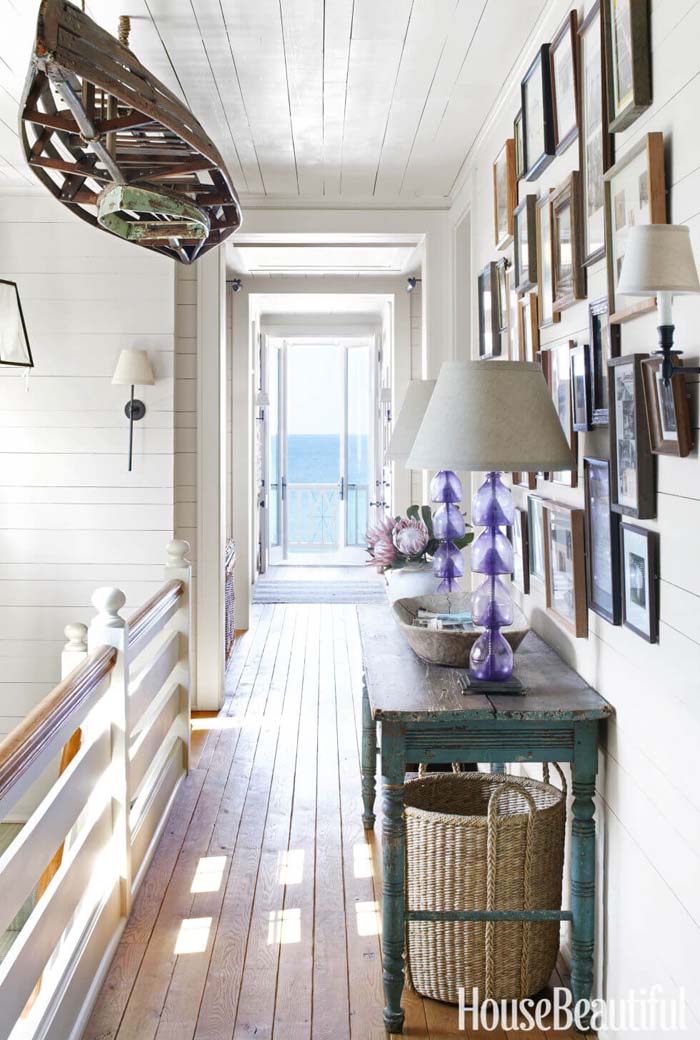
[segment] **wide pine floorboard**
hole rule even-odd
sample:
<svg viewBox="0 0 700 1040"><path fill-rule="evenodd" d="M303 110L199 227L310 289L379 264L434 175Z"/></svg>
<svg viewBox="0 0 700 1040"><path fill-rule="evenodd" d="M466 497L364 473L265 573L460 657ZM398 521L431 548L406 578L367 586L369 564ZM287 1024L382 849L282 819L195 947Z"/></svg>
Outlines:
<svg viewBox="0 0 700 1040"><path fill-rule="evenodd" d="M359 774L359 728L361 713L361 658L355 608L349 605L256 605L249 631L239 637L228 674L226 702L220 714L203 714L193 720L192 763L133 909L84 1036L88 1040L358 1040L383 1040L381 960L379 940L381 887L379 829L376 837L362 831ZM456 1009L405 992L406 1037L446 1040L484 1035L515 1040L521 1033L459 1031Z"/></svg>

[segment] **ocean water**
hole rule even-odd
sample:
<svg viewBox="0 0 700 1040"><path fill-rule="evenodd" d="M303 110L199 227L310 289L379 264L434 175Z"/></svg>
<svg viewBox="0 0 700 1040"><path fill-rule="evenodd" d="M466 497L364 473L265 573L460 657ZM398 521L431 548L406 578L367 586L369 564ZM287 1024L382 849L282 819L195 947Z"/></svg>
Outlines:
<svg viewBox="0 0 700 1040"><path fill-rule="evenodd" d="M295 484L338 484L340 477L340 437L335 435L290 434L287 441L288 539L290 547L314 549L336 545L338 541L339 501L337 489L332 489L322 494L288 487ZM364 488L348 488L347 497L348 512L347 533L348 545L363 544L368 518L368 437L364 435L348 435L348 484L366 485ZM271 505L271 533L273 545L279 535L274 496ZM277 440L273 437L271 484L278 479L274 467Z"/></svg>

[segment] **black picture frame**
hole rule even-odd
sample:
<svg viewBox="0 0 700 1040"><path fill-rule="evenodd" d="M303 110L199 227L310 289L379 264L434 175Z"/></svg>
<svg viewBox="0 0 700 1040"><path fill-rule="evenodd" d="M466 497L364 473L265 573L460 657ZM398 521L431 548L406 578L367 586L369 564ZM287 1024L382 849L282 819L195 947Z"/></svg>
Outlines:
<svg viewBox="0 0 700 1040"><path fill-rule="evenodd" d="M523 293L535 288L537 284L537 196L529 193L514 209L514 275L516 292Z"/></svg>
<svg viewBox="0 0 700 1040"><path fill-rule="evenodd" d="M605 213L603 176L612 165L614 154L613 136L608 132L607 93L604 30L600 0L596 0L579 28L580 114L579 147L579 167L581 174L581 199L583 254L583 263L587 268L605 256Z"/></svg>
<svg viewBox="0 0 700 1040"><path fill-rule="evenodd" d="M610 463L606 460L584 457L585 522L586 546L587 596L588 607L611 624L616 626L621 624L622 604L620 555L620 515L610 510Z"/></svg>
<svg viewBox="0 0 700 1040"><path fill-rule="evenodd" d="M611 463L611 510L638 519L652 519L656 516L655 457L651 452L649 429L644 397L642 362L649 354L630 354L609 360L609 420Z"/></svg>
<svg viewBox="0 0 700 1040"><path fill-rule="evenodd" d="M571 400L573 429L577 432L588 432L591 428L591 373L590 352L588 344L579 344L570 351L571 385Z"/></svg>
<svg viewBox="0 0 700 1040"><path fill-rule="evenodd" d="M488 262L479 274L478 279L479 348L479 359L488 359L500 356L501 352L501 341L498 309L497 266L496 262Z"/></svg>
<svg viewBox="0 0 700 1040"><path fill-rule="evenodd" d="M635 525L624 522L620 524L620 547L622 583L622 624L647 642L658 643L659 631L658 604L658 583L659 577L658 548L659 542L657 533ZM643 617L647 622L643 629L638 622ZM634 569L629 565L634 562Z"/></svg>
<svg viewBox="0 0 700 1040"><path fill-rule="evenodd" d="M513 585L525 594L529 594L530 586L529 542L528 521L528 511L517 506L514 513L514 520L511 530L511 538L513 546L514 560Z"/></svg>
<svg viewBox="0 0 700 1040"><path fill-rule="evenodd" d="M25 356L25 360L6 360L0 352L0 365L11 367L34 368L34 363L25 320L20 298L18 286L16 282L0 278L0 286L10 287L5 291L0 292L0 302L5 302L15 313L19 320L19 326L18 331L23 339L21 349Z"/></svg>
<svg viewBox="0 0 700 1040"><path fill-rule="evenodd" d="M608 297L604 296L589 302L589 338L591 373L591 426L608 425L609 415L608 365L609 359L619 357L621 352L621 328L619 324L611 324L608 319L609 315Z"/></svg>
<svg viewBox="0 0 700 1040"><path fill-rule="evenodd" d="M550 57L550 44L542 44L537 55L531 64L521 83L523 138L523 162L525 179L532 181L538 178L546 167L551 163L556 153L554 134ZM537 126L531 124L537 119ZM535 135L541 136L541 142ZM534 147L536 143L542 147Z"/></svg>

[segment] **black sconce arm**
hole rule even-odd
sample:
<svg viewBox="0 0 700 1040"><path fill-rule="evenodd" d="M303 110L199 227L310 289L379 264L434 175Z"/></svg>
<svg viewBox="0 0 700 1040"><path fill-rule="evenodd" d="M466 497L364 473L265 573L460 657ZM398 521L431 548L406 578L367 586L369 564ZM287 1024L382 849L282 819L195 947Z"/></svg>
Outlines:
<svg viewBox="0 0 700 1040"><path fill-rule="evenodd" d="M677 374L700 374L700 366L683 367L675 365L673 360L674 356L678 357L682 352L673 349L674 325L659 325L658 329L660 349L656 353L662 357L661 373L665 386L669 385L673 376Z"/></svg>

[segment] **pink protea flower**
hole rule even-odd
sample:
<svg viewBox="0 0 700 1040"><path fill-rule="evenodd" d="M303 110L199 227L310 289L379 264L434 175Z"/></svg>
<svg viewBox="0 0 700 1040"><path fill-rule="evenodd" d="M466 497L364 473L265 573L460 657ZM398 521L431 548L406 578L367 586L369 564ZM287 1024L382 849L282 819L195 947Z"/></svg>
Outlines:
<svg viewBox="0 0 700 1040"><path fill-rule="evenodd" d="M387 537L381 537L375 543L373 547L373 558L370 564L380 569L390 568L396 556L396 550L391 540Z"/></svg>
<svg viewBox="0 0 700 1040"><path fill-rule="evenodd" d="M399 553L410 559L418 558L424 553L429 541L429 535L426 525L420 520L413 518L400 519L395 525L392 537L394 546Z"/></svg>
<svg viewBox="0 0 700 1040"><path fill-rule="evenodd" d="M374 548L379 540L389 538L390 540L396 521L393 517L385 517L376 524L369 526L366 535L366 541L369 548Z"/></svg>

